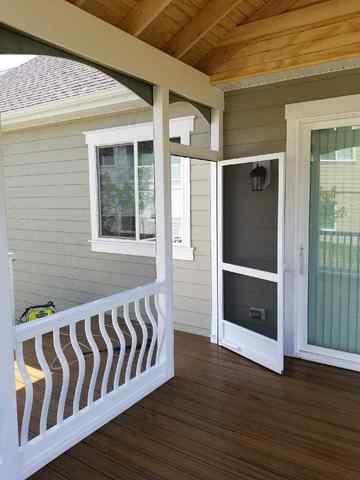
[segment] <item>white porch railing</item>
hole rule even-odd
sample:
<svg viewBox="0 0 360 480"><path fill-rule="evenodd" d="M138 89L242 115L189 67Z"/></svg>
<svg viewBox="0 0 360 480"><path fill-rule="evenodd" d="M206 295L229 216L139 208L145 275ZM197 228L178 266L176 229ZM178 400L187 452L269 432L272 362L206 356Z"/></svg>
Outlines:
<svg viewBox="0 0 360 480"><path fill-rule="evenodd" d="M159 306L159 297L164 293L165 283L157 282L152 284L121 293L55 314L47 318L16 326L16 362L23 381L25 393L21 410L20 449L23 462L22 472L25 478L132 405L169 379L168 359L161 353L166 330L162 313ZM35 368L37 381L41 388L38 392L32 374Z"/></svg>

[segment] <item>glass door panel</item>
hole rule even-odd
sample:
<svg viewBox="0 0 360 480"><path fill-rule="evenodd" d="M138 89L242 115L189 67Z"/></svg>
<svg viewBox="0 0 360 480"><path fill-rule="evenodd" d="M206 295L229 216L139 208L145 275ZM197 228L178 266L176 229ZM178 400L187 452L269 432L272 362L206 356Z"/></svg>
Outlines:
<svg viewBox="0 0 360 480"><path fill-rule="evenodd" d="M312 130L311 137L310 187L308 282L308 304L307 343L311 345L351 353L360 354L360 140L360 126L347 126L346 127Z"/></svg>

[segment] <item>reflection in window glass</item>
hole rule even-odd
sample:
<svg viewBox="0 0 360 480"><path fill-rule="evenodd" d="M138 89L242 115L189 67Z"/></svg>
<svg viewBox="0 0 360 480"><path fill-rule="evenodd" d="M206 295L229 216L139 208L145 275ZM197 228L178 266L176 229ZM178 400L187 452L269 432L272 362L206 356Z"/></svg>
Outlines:
<svg viewBox="0 0 360 480"><path fill-rule="evenodd" d="M155 201L154 170L153 141L144 141L138 143L138 171L139 193L139 219L140 239L154 239L156 234L156 222Z"/></svg>
<svg viewBox="0 0 360 480"><path fill-rule="evenodd" d="M98 163L99 193L99 215L100 219L99 223L100 235L106 237L131 238L135 238L135 195L134 172L134 149L132 144L124 145L105 147L98 147L97 152Z"/></svg>
<svg viewBox="0 0 360 480"><path fill-rule="evenodd" d="M156 234L155 187L155 179L153 145L153 141L141 141L134 144L100 147L97 150L99 187L99 209L100 219L99 224L100 236L144 240L155 240ZM188 219L186 215L184 198L185 192L184 181L184 159L177 157L171 157L172 181L172 203L173 237L174 242L180 244L184 243L185 223ZM175 138L171 141L179 142L180 138Z"/></svg>

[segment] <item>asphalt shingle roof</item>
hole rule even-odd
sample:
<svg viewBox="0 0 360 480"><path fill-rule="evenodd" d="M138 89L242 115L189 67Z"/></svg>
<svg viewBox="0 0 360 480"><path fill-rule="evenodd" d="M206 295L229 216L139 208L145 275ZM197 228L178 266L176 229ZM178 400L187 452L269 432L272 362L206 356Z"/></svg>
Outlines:
<svg viewBox="0 0 360 480"><path fill-rule="evenodd" d="M92 93L118 87L120 83L94 68L66 59L54 57L38 56L19 66L12 69L0 76L0 112L11 111L49 102Z"/></svg>

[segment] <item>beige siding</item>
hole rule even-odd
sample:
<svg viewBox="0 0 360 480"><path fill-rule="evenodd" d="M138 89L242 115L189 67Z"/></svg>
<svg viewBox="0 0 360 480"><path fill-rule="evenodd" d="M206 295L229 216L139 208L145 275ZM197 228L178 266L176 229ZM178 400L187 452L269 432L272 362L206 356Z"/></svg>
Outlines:
<svg viewBox="0 0 360 480"><path fill-rule="evenodd" d="M360 93L360 70L348 71L292 81L248 89L244 89L230 92L225 95L224 136L224 152L225 158L230 158L267 153L281 152L286 150L286 137L285 104L321 99L346 95L356 94Z"/></svg>
<svg viewBox="0 0 360 480"><path fill-rule="evenodd" d="M104 254L91 252L89 241L90 237L90 208L87 148L85 142L84 131L152 120L149 110L102 118L96 118L51 126L28 129L2 135L2 145L5 159L9 236L10 248L16 254L15 279L16 311L18 316L27 306L53 300L59 311L91 300L152 281L155 277L155 263L153 258ZM191 170L191 195L192 243L195 250L195 262L175 261L174 283L175 297L175 324L177 328L209 336L211 311L210 239L209 226L209 166L206 162L192 161ZM192 140L198 145L207 142L204 123L196 118L196 134ZM175 110L174 116L187 113Z"/></svg>

